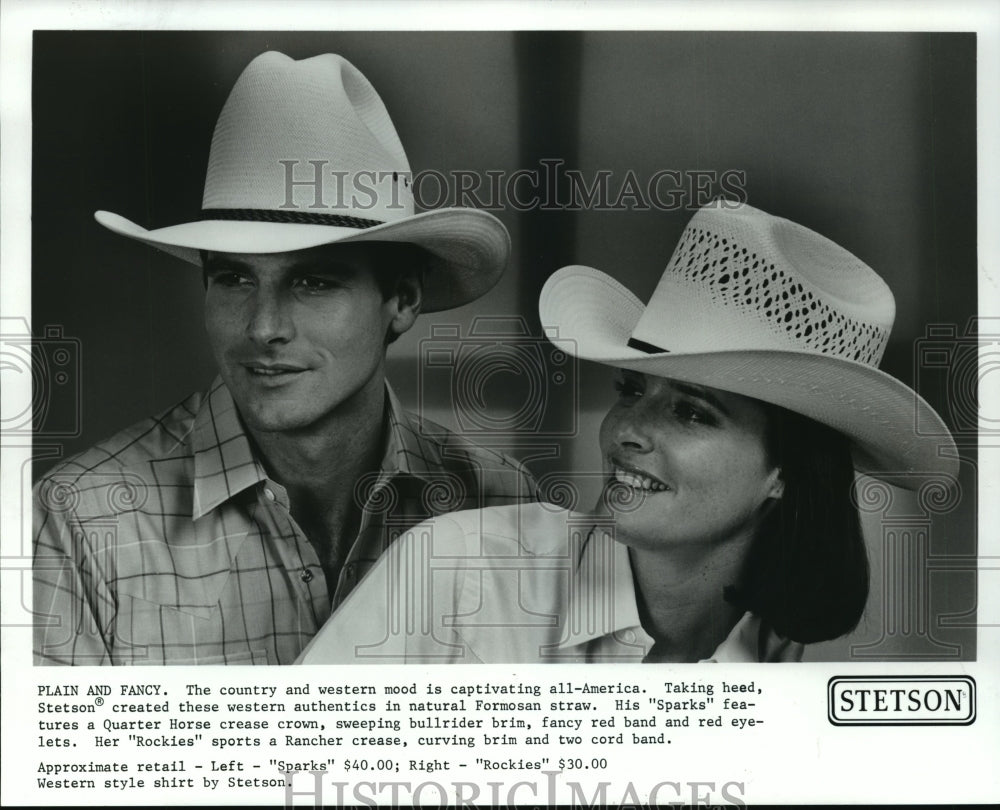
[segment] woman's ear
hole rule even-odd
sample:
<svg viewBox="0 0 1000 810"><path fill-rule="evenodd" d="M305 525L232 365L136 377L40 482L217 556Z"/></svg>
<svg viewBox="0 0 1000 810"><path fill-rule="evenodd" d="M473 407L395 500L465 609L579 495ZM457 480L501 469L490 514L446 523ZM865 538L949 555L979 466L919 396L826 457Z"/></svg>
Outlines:
<svg viewBox="0 0 1000 810"><path fill-rule="evenodd" d="M770 472L767 488L767 498L775 500L780 500L784 492L784 481L782 475L782 471L780 467L776 467Z"/></svg>

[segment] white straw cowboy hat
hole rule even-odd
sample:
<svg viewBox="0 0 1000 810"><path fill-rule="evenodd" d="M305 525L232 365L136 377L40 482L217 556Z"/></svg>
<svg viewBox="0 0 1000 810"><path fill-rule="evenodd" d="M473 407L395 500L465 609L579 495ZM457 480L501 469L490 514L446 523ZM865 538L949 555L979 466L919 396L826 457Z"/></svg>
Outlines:
<svg viewBox="0 0 1000 810"><path fill-rule="evenodd" d="M200 250L237 253L278 253L342 242L382 241L414 243L431 253L431 266L424 281L424 312L455 307L481 296L499 280L507 263L511 241L503 224L489 213L474 209L439 209L415 215L409 163L386 108L373 87L357 68L338 55L326 54L298 61L276 51L258 55L239 76L220 114L212 140L200 220L151 230L104 210L95 213L97 221L114 232L144 242L200 266Z"/></svg>
<svg viewBox="0 0 1000 810"><path fill-rule="evenodd" d="M942 420L918 394L878 368L895 316L895 303L890 289L874 271L843 248L807 228L745 205L719 201L699 210L689 222L648 305L644 305L621 284L598 270L580 266L564 267L551 276L542 290L539 307L542 325L555 343L577 357L649 374L678 379L741 394L784 407L839 430L852 441L856 469L909 489L920 486L914 473L958 474L956 446Z"/></svg>

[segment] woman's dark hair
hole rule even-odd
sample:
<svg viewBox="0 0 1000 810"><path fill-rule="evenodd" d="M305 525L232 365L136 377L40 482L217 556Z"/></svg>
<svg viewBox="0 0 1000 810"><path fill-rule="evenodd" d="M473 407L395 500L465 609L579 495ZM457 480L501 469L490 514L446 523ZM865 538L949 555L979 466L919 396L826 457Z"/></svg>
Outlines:
<svg viewBox="0 0 1000 810"><path fill-rule="evenodd" d="M862 615L869 591L869 564L857 508L852 499L854 474L849 441L840 433L806 417L776 406L767 405L767 448L771 463L781 468L784 492L762 521L737 584L726 589L726 600L765 619L779 635L804 644L836 638L855 629Z"/></svg>

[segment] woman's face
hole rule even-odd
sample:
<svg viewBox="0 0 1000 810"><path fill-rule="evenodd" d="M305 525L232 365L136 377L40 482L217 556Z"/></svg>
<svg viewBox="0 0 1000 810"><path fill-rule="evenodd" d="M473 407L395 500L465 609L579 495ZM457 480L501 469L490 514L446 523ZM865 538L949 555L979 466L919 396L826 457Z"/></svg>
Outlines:
<svg viewBox="0 0 1000 810"><path fill-rule="evenodd" d="M625 370L617 373L618 399L603 421L600 432L600 443L608 478L602 498L614 512L619 539L629 545L652 550L687 543L721 543L740 537L750 538L768 499L780 497L782 488L779 470L769 464L765 444L766 413L760 402L733 393Z"/></svg>

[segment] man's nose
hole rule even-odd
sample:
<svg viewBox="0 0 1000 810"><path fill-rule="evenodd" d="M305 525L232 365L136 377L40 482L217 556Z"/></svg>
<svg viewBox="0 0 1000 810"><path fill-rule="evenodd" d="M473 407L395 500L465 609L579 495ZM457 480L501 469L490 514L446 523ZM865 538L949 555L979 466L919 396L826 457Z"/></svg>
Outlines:
<svg viewBox="0 0 1000 810"><path fill-rule="evenodd" d="M268 344L278 342L286 342L292 339L295 331L294 324L290 309L291 305L279 291L260 287L253 296L247 327L248 336L257 343Z"/></svg>

